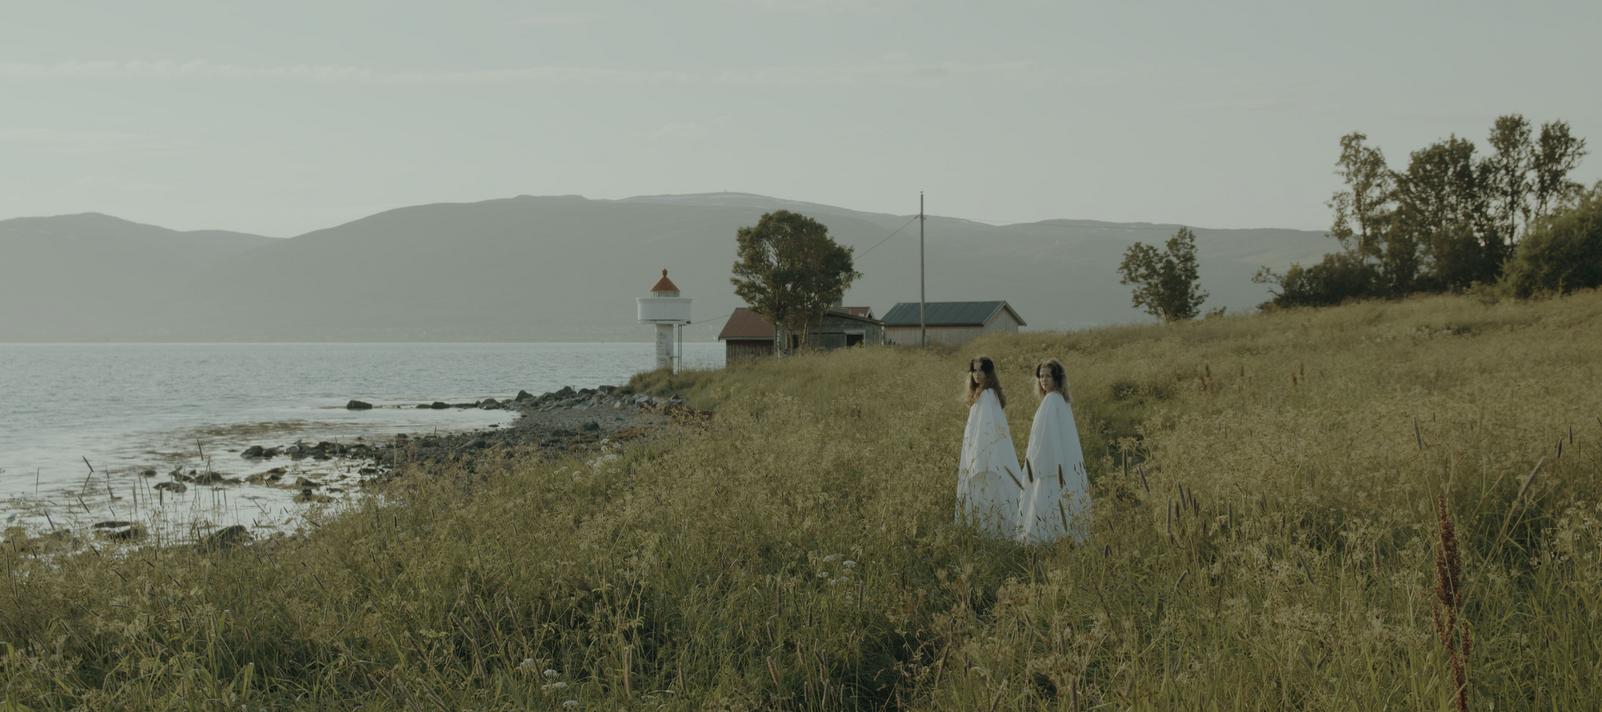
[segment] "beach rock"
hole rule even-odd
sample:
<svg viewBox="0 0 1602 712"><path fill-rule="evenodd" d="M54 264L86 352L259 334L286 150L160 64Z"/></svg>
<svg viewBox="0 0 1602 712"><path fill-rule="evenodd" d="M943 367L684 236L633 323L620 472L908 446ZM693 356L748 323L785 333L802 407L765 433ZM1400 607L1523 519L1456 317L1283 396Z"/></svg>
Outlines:
<svg viewBox="0 0 1602 712"><path fill-rule="evenodd" d="M297 478L293 486L304 490L308 490L321 487L323 483L303 477L297 477Z"/></svg>
<svg viewBox="0 0 1602 712"><path fill-rule="evenodd" d="M525 390L519 390L517 394L513 397L514 402L522 403L525 402L535 400L534 396Z"/></svg>
<svg viewBox="0 0 1602 712"><path fill-rule="evenodd" d="M555 398L568 398L576 395L576 391L570 386L564 386L563 388L551 394Z"/></svg>
<svg viewBox="0 0 1602 712"><path fill-rule="evenodd" d="M294 503L309 504L323 504L332 503L334 498L326 495L315 493L312 489L308 488L303 490L293 498Z"/></svg>
<svg viewBox="0 0 1602 712"><path fill-rule="evenodd" d="M204 548L219 549L245 543L251 540L252 536L244 525L232 525L219 530L205 537L199 544Z"/></svg>
<svg viewBox="0 0 1602 712"><path fill-rule="evenodd" d="M214 471L208 471L204 473L197 473L192 470L188 481L197 484L225 484L237 482L234 480Z"/></svg>
<svg viewBox="0 0 1602 712"><path fill-rule="evenodd" d="M258 459L263 457L266 450L263 446L258 445L254 445L247 448L241 453L241 457L249 459Z"/></svg>
<svg viewBox="0 0 1602 712"><path fill-rule="evenodd" d="M451 407L451 405L447 403L440 401L436 401L431 403L429 407L436 410L447 409Z"/></svg>
<svg viewBox="0 0 1602 712"><path fill-rule="evenodd" d="M144 477L152 477L156 476L157 472L154 468L146 468L141 470L139 474Z"/></svg>
<svg viewBox="0 0 1602 712"><path fill-rule="evenodd" d="M94 523L91 528L98 529L116 529L125 528L133 525L133 522L124 520L108 520Z"/></svg>
<svg viewBox="0 0 1602 712"><path fill-rule="evenodd" d="M582 431L588 433L599 432L601 429L601 425L594 419L583 424Z"/></svg>
<svg viewBox="0 0 1602 712"><path fill-rule="evenodd" d="M251 484L268 484L277 482L282 478L283 474L280 467L276 469L248 475L244 478L245 482Z"/></svg>
<svg viewBox="0 0 1602 712"><path fill-rule="evenodd" d="M173 481L159 483L154 486L155 490L177 493L182 493L187 490L187 486L180 482Z"/></svg>
<svg viewBox="0 0 1602 712"><path fill-rule="evenodd" d="M112 527L102 527L109 522L103 522L95 525L95 536L105 539L116 541L132 541L143 539L147 533L144 525L128 522L115 522L120 526Z"/></svg>
<svg viewBox="0 0 1602 712"><path fill-rule="evenodd" d="M373 408L373 405L367 402L353 399L346 404L346 408L349 410L368 410Z"/></svg>
<svg viewBox="0 0 1602 712"><path fill-rule="evenodd" d="M468 442L465 447L469 449L482 449L488 447L488 441L482 437L476 437Z"/></svg>
<svg viewBox="0 0 1602 712"><path fill-rule="evenodd" d="M496 410L504 408L501 402L493 398L487 398L478 402L477 407L484 410Z"/></svg>

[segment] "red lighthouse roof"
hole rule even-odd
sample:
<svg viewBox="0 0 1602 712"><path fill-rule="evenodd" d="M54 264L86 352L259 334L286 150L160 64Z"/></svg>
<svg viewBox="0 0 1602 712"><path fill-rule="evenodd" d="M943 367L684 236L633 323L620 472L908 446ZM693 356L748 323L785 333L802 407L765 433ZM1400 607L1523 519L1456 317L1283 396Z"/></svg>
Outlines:
<svg viewBox="0 0 1602 712"><path fill-rule="evenodd" d="M651 293L673 292L676 293L680 291L678 287L668 278L668 270L662 269L662 276L659 280L651 289Z"/></svg>

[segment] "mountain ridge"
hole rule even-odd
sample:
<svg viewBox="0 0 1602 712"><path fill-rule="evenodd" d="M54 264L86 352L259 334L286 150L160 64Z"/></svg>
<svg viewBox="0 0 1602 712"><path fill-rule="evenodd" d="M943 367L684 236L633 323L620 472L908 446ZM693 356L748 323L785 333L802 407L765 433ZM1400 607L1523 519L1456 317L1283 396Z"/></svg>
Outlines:
<svg viewBox="0 0 1602 712"><path fill-rule="evenodd" d="M825 223L839 242L857 248L860 279L846 298L885 313L894 303L918 298L917 252L912 217L743 193L726 192L603 199L530 195L401 206L284 239L217 230L177 231L97 213L0 220L0 341L496 341L647 340L650 333L634 321L633 302L665 267L697 306L687 339L712 339L720 323L707 323L741 305L728 281L737 230L773 209L796 209ZM1114 272L1124 249L1135 241L1162 242L1178 225L1059 219L1001 225L931 214L926 222L929 300L1006 299L1034 326L1059 329L1148 320L1132 307ZM1315 259L1328 248L1322 233L1274 228L1196 229L1204 287L1214 294L1208 305L1247 310L1268 297L1249 277L1261 264L1280 269L1290 261Z"/></svg>

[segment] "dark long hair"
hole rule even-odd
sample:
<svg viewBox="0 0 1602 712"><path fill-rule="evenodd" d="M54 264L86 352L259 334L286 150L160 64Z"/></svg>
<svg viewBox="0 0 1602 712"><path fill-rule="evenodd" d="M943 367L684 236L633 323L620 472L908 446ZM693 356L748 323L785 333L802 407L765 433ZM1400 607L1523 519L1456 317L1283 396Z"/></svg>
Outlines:
<svg viewBox="0 0 1602 712"><path fill-rule="evenodd" d="M1043 397L1049 393L1056 392L1062 395L1065 401L1069 398L1066 389L1066 382L1065 369L1062 363L1056 359L1049 359L1040 363L1035 367L1036 387L1039 395ZM1041 383L1042 379L1048 380L1049 384Z"/></svg>
<svg viewBox="0 0 1602 712"><path fill-rule="evenodd" d="M994 391L1002 407L1006 407L1006 399L1001 385L997 377L995 365L992 359L987 356L980 356L970 360L968 372L965 383L964 401L970 406L974 404L983 390L989 389Z"/></svg>

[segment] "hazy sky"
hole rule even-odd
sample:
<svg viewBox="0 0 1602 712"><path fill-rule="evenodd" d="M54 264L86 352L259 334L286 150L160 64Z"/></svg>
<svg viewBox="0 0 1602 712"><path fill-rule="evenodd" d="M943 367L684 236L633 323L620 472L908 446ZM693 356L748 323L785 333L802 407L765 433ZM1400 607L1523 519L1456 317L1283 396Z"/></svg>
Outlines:
<svg viewBox="0 0 1602 712"><path fill-rule="evenodd" d="M919 189L929 192L930 212L1003 223L1057 217L1181 222L1210 227L1325 227L1337 138L1348 130L1364 129L1399 167L1410 150L1453 132L1482 141L1495 115L1517 111L1536 121L1564 118L1594 146L1578 177L1590 182L1602 175L1601 2L1193 2L921 2L890 0L709 0L636 2L424 2L320 0L316 2L0 2L0 217L94 211L180 228L222 228L288 236L406 204L540 194L624 197L636 194L743 191L894 213L914 212Z"/></svg>

